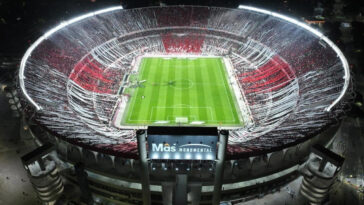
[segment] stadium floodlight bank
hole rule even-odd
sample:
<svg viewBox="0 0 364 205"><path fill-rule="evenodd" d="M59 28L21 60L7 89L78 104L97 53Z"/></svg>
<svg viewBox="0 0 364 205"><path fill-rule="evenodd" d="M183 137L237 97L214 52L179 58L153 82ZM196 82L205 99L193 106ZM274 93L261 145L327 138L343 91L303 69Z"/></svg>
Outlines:
<svg viewBox="0 0 364 205"><path fill-rule="evenodd" d="M51 30L39 39L28 49L21 62L19 74L19 84L23 95L22 102L27 109L27 115L56 136L91 148L98 151L119 154L128 153L127 148L135 146L136 137L135 130L153 124L191 126L206 126L231 127L228 144L229 156L235 156L245 152L264 151L299 143L337 122L344 112L350 79L347 61L338 48L322 34L302 23L279 14L251 7L241 6L237 9L193 6L169 6L132 9L124 9L115 7L84 15L65 22ZM149 66L142 66L145 56L170 56L158 59L167 63L172 56L190 56L200 65L201 59L214 56L222 59L226 78L219 78L229 84L228 92L217 92L219 96L230 95L234 102L230 104L240 122L230 124L222 122L210 123L212 116L219 115L207 108L195 109L186 104L189 109L175 109L179 104L172 104L172 108L162 109L162 99L175 101L174 97L155 97L157 106L145 107L143 101L150 101L149 96L134 98L133 93L128 97L128 90L139 95L143 82L139 81L135 88L129 88L133 78L140 78L140 71L154 69ZM130 106L137 105L143 110L149 109L143 119L146 123L131 125L125 116L133 116ZM172 86L190 86L192 77L199 73L197 68L180 82L169 82ZM159 67L155 76L165 78L168 84L168 78ZM149 89L148 95L156 96L159 91L166 88ZM208 103L226 102L225 99L206 98ZM147 115L164 115L167 111L174 114L149 119ZM205 113L204 119L184 113ZM205 71L201 76L208 78L214 73ZM144 84L149 85L151 76L146 76ZM179 92L164 92L168 96ZM224 117L228 117L228 111L223 110ZM179 75L177 70L169 75ZM209 106L216 110L219 106ZM197 102L204 98L197 97ZM189 61L180 60L182 64Z"/></svg>

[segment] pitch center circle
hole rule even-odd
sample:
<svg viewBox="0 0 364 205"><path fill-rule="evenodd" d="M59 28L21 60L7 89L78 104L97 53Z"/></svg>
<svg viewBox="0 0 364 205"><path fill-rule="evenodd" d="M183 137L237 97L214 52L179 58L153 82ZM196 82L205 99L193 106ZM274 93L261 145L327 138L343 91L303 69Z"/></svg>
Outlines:
<svg viewBox="0 0 364 205"><path fill-rule="evenodd" d="M173 87L177 89L188 89L192 87L193 86L193 82L191 80L185 79L177 79L179 80L171 81L168 83Z"/></svg>

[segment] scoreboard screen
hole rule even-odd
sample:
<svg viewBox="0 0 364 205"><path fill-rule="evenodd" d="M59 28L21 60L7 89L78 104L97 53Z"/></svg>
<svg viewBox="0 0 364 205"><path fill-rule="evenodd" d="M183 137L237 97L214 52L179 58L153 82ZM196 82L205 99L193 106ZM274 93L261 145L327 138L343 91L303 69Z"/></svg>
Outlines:
<svg viewBox="0 0 364 205"><path fill-rule="evenodd" d="M148 128L147 138L148 144L148 158L153 160L153 159L176 160L215 160L216 156L217 140L218 140L217 129L205 128L187 128L185 127L182 129L178 127L157 127L153 128Z"/></svg>

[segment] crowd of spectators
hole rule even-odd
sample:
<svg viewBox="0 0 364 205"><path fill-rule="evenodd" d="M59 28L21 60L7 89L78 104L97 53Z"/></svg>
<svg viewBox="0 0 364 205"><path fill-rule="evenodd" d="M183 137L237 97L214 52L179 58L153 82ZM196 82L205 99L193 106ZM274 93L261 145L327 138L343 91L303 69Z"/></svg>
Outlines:
<svg viewBox="0 0 364 205"><path fill-rule="evenodd" d="M121 144L135 141L133 130L121 130L111 126L112 113L119 100L118 91L125 75L132 71L132 59L145 54L191 54L223 56L231 60L240 87L246 99L254 121L254 126L231 132L231 143L247 151L249 146L261 149L277 146L305 137L306 133L314 133L333 122L343 111L342 103L330 113L324 111L339 95L344 83L342 63L330 46L302 28L270 16L249 11L234 9L206 7L175 6L165 7L142 8L129 10L118 10L85 19L71 24L55 33L39 44L32 53L25 66L25 82L26 92L42 109L37 112L36 119L54 132L68 138L77 139L82 142L95 145L116 144L122 153ZM335 118L328 118L333 114Z"/></svg>

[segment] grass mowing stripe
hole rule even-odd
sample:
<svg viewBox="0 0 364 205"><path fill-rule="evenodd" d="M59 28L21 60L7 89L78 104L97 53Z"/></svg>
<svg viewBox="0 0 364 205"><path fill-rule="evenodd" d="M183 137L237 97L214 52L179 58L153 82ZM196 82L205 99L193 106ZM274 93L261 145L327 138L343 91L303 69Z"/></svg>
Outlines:
<svg viewBox="0 0 364 205"><path fill-rule="evenodd" d="M209 88L209 93L205 96L207 96L206 101L210 102L210 106L214 108L213 115L213 119L210 119L210 121L214 121L224 119L224 112L219 112L222 108L222 103L220 97L221 93L220 95L221 90L219 85L221 84L220 79L215 77L215 75L217 71L216 66L210 64L216 62L214 61L216 60L213 59L205 61L206 67L208 69L206 72L206 82L214 82L208 86Z"/></svg>
<svg viewBox="0 0 364 205"><path fill-rule="evenodd" d="M196 78L196 70L198 69L196 63L197 60L191 60L189 61L188 62L188 79L190 80L191 84L189 89L188 90L188 100L187 104L191 105L191 107L198 107L197 94L198 86ZM191 108L190 107L189 112L190 121L194 121L198 120L198 115L196 112L196 108Z"/></svg>
<svg viewBox="0 0 364 205"><path fill-rule="evenodd" d="M205 97L205 89L203 77L205 74L203 71L203 65L201 61L203 60L199 59L196 62L196 80L197 88L199 91L197 95L198 107L204 107L206 106ZM198 119L196 120L202 121L206 121L207 119L207 113L206 109L198 109Z"/></svg>
<svg viewBox="0 0 364 205"><path fill-rule="evenodd" d="M219 69L221 74L223 77L223 81L226 90L225 93L227 95L228 101L229 102L227 106L228 106L228 109L232 112L229 112L233 115L230 117L232 117L231 121L235 123L239 123L239 118L237 115L236 108L236 103L233 98L233 91L229 85L228 77L226 69L222 62L222 59L217 62L218 68Z"/></svg>
<svg viewBox="0 0 364 205"><path fill-rule="evenodd" d="M174 104L174 96L173 87L167 86L166 104L166 107L172 107ZM168 80L172 80L175 79L175 70L172 65L173 65L172 62L173 64L172 60L168 60L168 63L166 69L168 69L169 70L168 75ZM171 112L171 109L167 109L165 112L164 120L171 120L167 118L173 115L173 112Z"/></svg>
<svg viewBox="0 0 364 205"><path fill-rule="evenodd" d="M198 60L198 67L199 71L197 72L201 73L201 75L198 83L199 83L202 89L198 92L198 96L199 106L204 112L200 115L200 119L201 121L205 121L205 123L209 123L212 119L208 118L210 110L208 107L210 107L211 100L206 98L210 98L211 89L208 85L209 83L208 72L211 72L211 69L207 66L206 61L208 59L202 58Z"/></svg>
<svg viewBox="0 0 364 205"><path fill-rule="evenodd" d="M220 80L221 80L220 84L220 88L222 92L220 92L221 94L220 98L221 98L225 99L221 102L221 107L225 110L223 119L227 122L229 122L231 123L235 121L234 113L232 112L231 105L231 101L229 98L228 94L230 90L228 90L227 79L225 74L226 72L220 63L222 61L219 59L214 63L217 65L216 68L216 75L218 75Z"/></svg>
<svg viewBox="0 0 364 205"><path fill-rule="evenodd" d="M216 77L216 75L217 69L215 65L214 67L215 59L210 59L212 60L206 61L206 65L209 70L206 73L207 82L213 82L213 83L209 85L209 90L210 94L208 99L206 99L210 102L210 106L214 108L213 113L213 119L210 119L211 122L215 121L219 121L217 122L220 123L220 120L224 119L224 112L221 112L222 107L222 103L220 98L221 92L223 92L223 90L221 90L220 83L221 85L220 79Z"/></svg>
<svg viewBox="0 0 364 205"><path fill-rule="evenodd" d="M190 107L196 107L199 105L198 102L198 94L199 86L197 82L196 73L199 68L197 67L197 63L198 59L190 61L189 60L189 65L188 63L189 69L189 79L191 82L191 87L189 90L189 95L188 104L192 106ZM195 121L200 120L197 118L198 116L197 112L196 114L196 109L189 110L191 110L189 114L191 118L191 120Z"/></svg>
<svg viewBox="0 0 364 205"><path fill-rule="evenodd" d="M150 102L148 106L149 108L149 110L145 113L147 117L146 118L147 120L152 121L152 122L156 120L156 116L157 112L154 110L153 109L158 106L159 100L160 91L162 87L163 86L153 86L154 83L160 83L162 78L162 77L161 73L164 71L162 65L162 60L158 58L158 61L154 61L153 64L155 69L154 72L153 77L149 79L148 87L149 89L147 90L148 98L150 98Z"/></svg>
<svg viewBox="0 0 364 205"><path fill-rule="evenodd" d="M221 105L224 110L224 118L223 118L226 122L230 122L231 123L235 121L234 112L231 107L231 100L229 99L230 89L229 91L229 86L227 83L227 78L225 69L221 66L219 66L222 59L216 59L215 64L217 69L215 74L216 74L220 81L219 85L221 90L220 95Z"/></svg>
<svg viewBox="0 0 364 205"><path fill-rule="evenodd" d="M151 64L153 65L153 74L150 74L148 77L148 81L147 85L145 89L146 96L147 96L143 101L145 100L145 106L149 107L146 110L144 114L146 121L154 121L153 118L152 113L153 115L153 107L157 105L158 101L159 89L161 87L154 87L153 88L152 83L157 82L159 81L160 73L161 72L159 67L161 60L161 59L157 58L159 59L154 58L156 59L150 59L152 60Z"/></svg>
<svg viewBox="0 0 364 205"><path fill-rule="evenodd" d="M133 102L131 109L130 116L127 118L128 122L130 120L138 120L138 117L137 119L140 109L140 102L137 101L139 100L138 96L141 96L140 92L144 92L136 88L131 88L133 89L132 100L133 98L132 104ZM148 66L149 65L147 59L142 59L141 67L139 72L139 76L143 76L145 72L149 72L149 69L146 69ZM137 77L136 80L139 80ZM135 83L135 82L136 81L132 82Z"/></svg>
<svg viewBox="0 0 364 205"><path fill-rule="evenodd" d="M191 106L189 103L190 91L193 90L189 88L190 79L189 78L190 66L190 62L192 61L194 61L187 58L185 59L183 59L182 64L183 67L182 74L181 90L182 94L182 104L189 106L182 110L182 116L187 116L189 121L191 120L190 112L190 108Z"/></svg>
<svg viewBox="0 0 364 205"><path fill-rule="evenodd" d="M173 86L167 86L171 88L170 91L173 95L172 94L173 102L167 107L176 107L176 105L180 104L179 94L175 89ZM177 58L172 58L171 64L170 67L172 73L173 71L173 78L170 78L169 81L174 81L179 77L178 73L178 69L176 69L177 65L176 64L178 60ZM167 117L169 120L173 120L173 123L175 119L174 118L179 111L178 109L168 109L168 113Z"/></svg>
<svg viewBox="0 0 364 205"><path fill-rule="evenodd" d="M231 108L234 112L235 118L235 123L241 124L239 116L238 110L240 110L239 105L237 101L237 99L234 93L234 91L231 86L227 85L230 92L228 92L229 97L232 104L231 103ZM225 64L221 61L220 60L220 65L222 68L222 69L226 70ZM228 74L229 73L225 72L226 77L225 79L229 78L228 77ZM226 84L230 84L229 83L226 79Z"/></svg>
<svg viewBox="0 0 364 205"><path fill-rule="evenodd" d="M166 92L166 99L164 108L165 107L171 107L173 106L175 102L174 94L174 88L170 86L168 86L168 82L171 80L175 79L175 74L174 62L171 58L169 61L168 59L164 65L166 70L168 70L168 73L167 78L163 83L165 84ZM170 121L172 119L169 119L169 116L173 115L173 110L169 109L165 109L165 112L162 119Z"/></svg>
<svg viewBox="0 0 364 205"><path fill-rule="evenodd" d="M182 116L182 112L183 108L185 105L183 105L182 100L183 98L182 93L180 88L177 88L177 82L180 82L182 79L182 73L184 68L182 67L182 63L183 59L175 59L174 64L175 68L176 78L174 79L175 85L172 87L174 87L175 97L175 102L174 106L178 107L176 108L178 109L173 109L173 118Z"/></svg>
<svg viewBox="0 0 364 205"><path fill-rule="evenodd" d="M154 113L155 111L155 116L154 120L156 121L165 120L165 117L166 109L158 109L158 107L166 107L167 103L166 99L164 99L168 94L168 86L164 85L163 86L161 85L168 81L169 75L171 69L169 69L170 65L169 62L171 61L161 60L161 63L158 65L160 69L159 74L161 77L160 81L159 82L155 82L155 86L159 86L160 91L159 92L158 101L157 105L153 108L155 110L151 111Z"/></svg>
<svg viewBox="0 0 364 205"><path fill-rule="evenodd" d="M143 80L147 80L142 85L136 88L138 90L138 94L136 97L139 102L137 119L135 120L143 119L143 123L147 123L147 114L150 110L151 96L149 95L150 89L148 86L148 84L154 76L157 69L153 66L153 62L156 60L150 59L144 59L147 61L146 64L149 67L145 67L145 72L143 72L139 80L139 81ZM144 98L141 97L144 96Z"/></svg>

